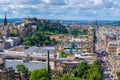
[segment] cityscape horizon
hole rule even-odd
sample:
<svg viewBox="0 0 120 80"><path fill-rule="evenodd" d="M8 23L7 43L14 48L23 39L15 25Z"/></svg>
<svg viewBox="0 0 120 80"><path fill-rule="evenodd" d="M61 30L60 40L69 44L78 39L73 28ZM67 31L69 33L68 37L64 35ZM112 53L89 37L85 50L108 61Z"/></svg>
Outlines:
<svg viewBox="0 0 120 80"><path fill-rule="evenodd" d="M120 0L0 0L0 9L1 7L0 14L0 80L120 80Z"/></svg>

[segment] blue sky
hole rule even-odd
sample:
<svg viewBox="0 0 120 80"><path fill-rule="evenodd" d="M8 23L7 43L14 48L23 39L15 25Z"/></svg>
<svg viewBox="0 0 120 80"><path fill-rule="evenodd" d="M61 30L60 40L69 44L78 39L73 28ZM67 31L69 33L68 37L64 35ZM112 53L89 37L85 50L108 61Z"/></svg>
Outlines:
<svg viewBox="0 0 120 80"><path fill-rule="evenodd" d="M0 18L4 18L4 14L6 11L8 19L9 18L16 18L31 17L35 17L49 19L55 19L72 20L120 20L120 0L0 0Z"/></svg>

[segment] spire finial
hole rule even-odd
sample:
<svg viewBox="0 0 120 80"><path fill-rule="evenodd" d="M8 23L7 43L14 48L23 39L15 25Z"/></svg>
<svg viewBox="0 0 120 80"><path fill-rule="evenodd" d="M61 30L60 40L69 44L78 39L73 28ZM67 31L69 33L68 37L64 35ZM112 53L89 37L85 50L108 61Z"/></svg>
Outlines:
<svg viewBox="0 0 120 80"><path fill-rule="evenodd" d="M4 22L4 26L8 25L7 24L6 12L5 13L5 17Z"/></svg>

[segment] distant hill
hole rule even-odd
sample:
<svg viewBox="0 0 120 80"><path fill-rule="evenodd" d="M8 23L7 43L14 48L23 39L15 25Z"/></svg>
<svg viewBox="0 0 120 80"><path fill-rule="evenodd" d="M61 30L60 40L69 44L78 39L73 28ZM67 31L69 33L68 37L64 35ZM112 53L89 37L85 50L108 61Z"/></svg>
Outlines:
<svg viewBox="0 0 120 80"><path fill-rule="evenodd" d="M96 21L84 20L58 20L61 24L68 25L88 25L93 23L94 22ZM97 20L97 23L101 25L119 25L120 27L120 20L116 21L118 20L114 21L116 20ZM22 18L15 18L11 19L7 19L8 23L21 23L22 22ZM0 23L3 23L4 21L4 19L0 19ZM51 22L57 21L55 20L49 19L49 21L53 21Z"/></svg>
<svg viewBox="0 0 120 80"><path fill-rule="evenodd" d="M116 21L112 20L100 20L96 21L82 20L60 20L60 24L61 23L65 25L90 25L96 22L97 22L98 25L115 25L113 26L119 25L120 27L120 20Z"/></svg>
<svg viewBox="0 0 120 80"><path fill-rule="evenodd" d="M14 18L12 19L7 19L7 22L10 23L21 23L22 22L22 18ZM4 21L4 19L0 19L0 23L3 23Z"/></svg>

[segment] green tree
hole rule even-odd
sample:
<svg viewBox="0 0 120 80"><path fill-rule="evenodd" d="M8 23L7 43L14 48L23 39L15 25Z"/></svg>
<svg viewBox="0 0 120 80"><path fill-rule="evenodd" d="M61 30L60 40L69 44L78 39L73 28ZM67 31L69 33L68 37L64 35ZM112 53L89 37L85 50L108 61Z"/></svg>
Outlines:
<svg viewBox="0 0 120 80"><path fill-rule="evenodd" d="M27 80L29 76L29 72L27 67L22 64L20 64L16 66L16 68L21 77L22 80Z"/></svg>
<svg viewBox="0 0 120 80"><path fill-rule="evenodd" d="M91 80L102 80L102 77L101 68L98 61L93 61L95 62L91 65L90 66L89 73L88 74L88 78Z"/></svg>
<svg viewBox="0 0 120 80"><path fill-rule="evenodd" d="M60 54L60 58L67 58L70 54L63 52Z"/></svg>
<svg viewBox="0 0 120 80"><path fill-rule="evenodd" d="M64 26L58 22L56 23L51 22L47 20L46 20L42 22L35 22L28 24L30 23L26 24L25 25L25 29L27 34L26 35L27 39L24 39L23 42L25 45L33 46L38 45L42 46L43 45L52 45L50 44L54 45L57 44L57 41L52 40L51 41L49 36L55 34L61 34L68 33L66 28L64 27L66 26ZM37 28L33 33L30 29L31 25L36 25L37 27Z"/></svg>
<svg viewBox="0 0 120 80"><path fill-rule="evenodd" d="M87 35L88 34L88 30L83 30L82 32L81 30L81 35Z"/></svg>
<svg viewBox="0 0 120 80"><path fill-rule="evenodd" d="M10 36L15 37L19 36L19 34L15 32L11 32L13 33L10 33Z"/></svg>
<svg viewBox="0 0 120 80"><path fill-rule="evenodd" d="M44 42L45 45L49 45L50 43L50 41L46 40Z"/></svg>
<svg viewBox="0 0 120 80"><path fill-rule="evenodd" d="M30 25L27 23L23 26L26 28Z"/></svg>
<svg viewBox="0 0 120 80"><path fill-rule="evenodd" d="M23 40L23 42L25 45L29 45L30 47L31 43L31 40L28 38L27 38Z"/></svg>
<svg viewBox="0 0 120 80"><path fill-rule="evenodd" d="M59 79L62 80L83 80L81 79L76 77L66 74L65 74Z"/></svg>
<svg viewBox="0 0 120 80"><path fill-rule="evenodd" d="M46 69L37 70L39 69L35 70L32 72L29 80L50 80L50 76L46 70Z"/></svg>
<svg viewBox="0 0 120 80"><path fill-rule="evenodd" d="M119 80L120 80L120 72L118 72L116 73Z"/></svg>
<svg viewBox="0 0 120 80"><path fill-rule="evenodd" d="M96 31L97 30L93 29L93 33L94 37L93 36L94 40L92 41L96 42L97 38L96 35Z"/></svg>
<svg viewBox="0 0 120 80"><path fill-rule="evenodd" d="M87 75L89 67L87 63L85 62L83 62L79 64L76 71L75 70L75 75L76 77L85 78L87 77Z"/></svg>
<svg viewBox="0 0 120 80"><path fill-rule="evenodd" d="M71 35L72 34L75 38L76 37L78 36L80 32L79 29L74 29L76 28L72 29L69 31Z"/></svg>
<svg viewBox="0 0 120 80"><path fill-rule="evenodd" d="M101 75L99 72L95 71L90 75L89 80L102 80Z"/></svg>

